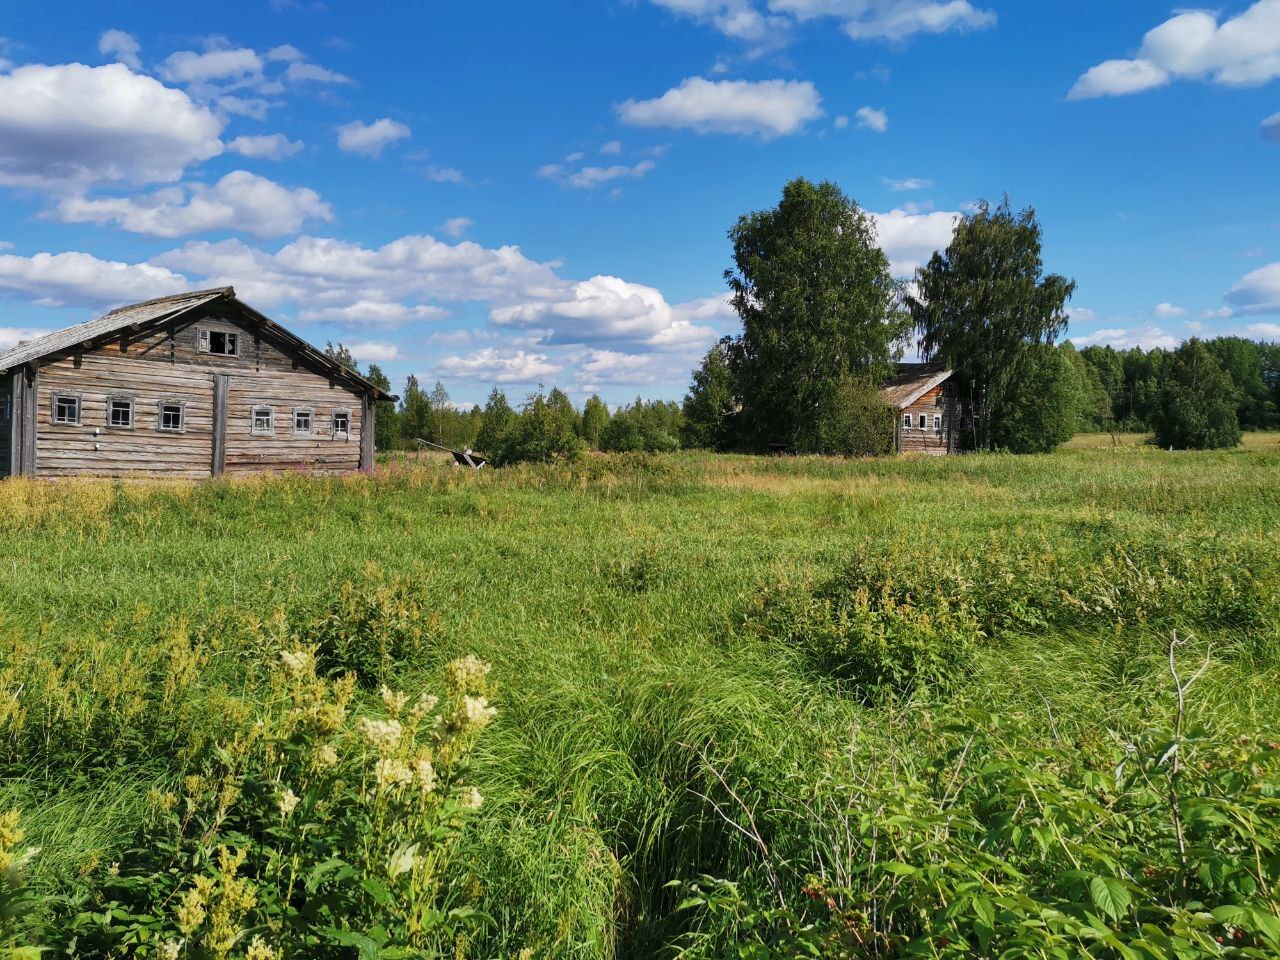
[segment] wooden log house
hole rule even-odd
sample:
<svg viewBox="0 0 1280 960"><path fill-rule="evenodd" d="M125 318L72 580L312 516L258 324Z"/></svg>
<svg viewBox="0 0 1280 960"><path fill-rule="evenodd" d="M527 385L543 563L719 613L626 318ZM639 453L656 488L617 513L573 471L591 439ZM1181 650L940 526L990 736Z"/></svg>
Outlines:
<svg viewBox="0 0 1280 960"><path fill-rule="evenodd" d="M899 363L896 376L881 390L885 401L895 412L896 422L894 444L895 452L944 455L956 452L957 407L950 379L952 373L939 364Z"/></svg>
<svg viewBox="0 0 1280 960"><path fill-rule="evenodd" d="M184 293L119 308L99 318L20 344L0 354L0 476L60 477L86 475L206 478L226 473L307 469L329 473L371 468L374 458L374 418L377 401L396 399L239 300L231 286Z"/></svg>

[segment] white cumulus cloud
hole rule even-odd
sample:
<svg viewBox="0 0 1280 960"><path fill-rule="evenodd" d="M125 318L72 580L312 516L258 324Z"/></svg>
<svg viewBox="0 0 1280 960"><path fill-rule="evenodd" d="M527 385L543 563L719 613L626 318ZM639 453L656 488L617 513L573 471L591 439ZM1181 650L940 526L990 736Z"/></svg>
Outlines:
<svg viewBox="0 0 1280 960"><path fill-rule="evenodd" d="M269 135L243 135L235 138L226 144L227 149L247 157L258 159L283 160L301 151L305 147L302 141L290 141L286 135L278 133Z"/></svg>
<svg viewBox="0 0 1280 960"><path fill-rule="evenodd" d="M858 109L855 114L858 129L867 129L877 133L887 133L889 122L887 112L867 106Z"/></svg>
<svg viewBox="0 0 1280 960"><path fill-rule="evenodd" d="M98 49L101 54L114 57L118 61L136 71L141 70L141 62L139 56L141 45L133 36L123 30L112 29L104 32L99 38Z"/></svg>
<svg viewBox="0 0 1280 960"><path fill-rule="evenodd" d="M776 45L785 42L789 31L798 23L827 19L838 21L845 34L854 39L881 39L900 41L916 34L931 34L987 28L996 23L996 13L977 7L967 0L769 0L758 5L750 0L652 0L658 4L713 26L726 36L756 44Z"/></svg>
<svg viewBox="0 0 1280 960"><path fill-rule="evenodd" d="M490 318L496 325L550 330L547 342L568 344L627 343L669 346L709 337L714 331L694 325L693 315L684 314L671 306L658 289L612 276L600 275L571 285L557 295L491 310Z"/></svg>
<svg viewBox="0 0 1280 960"><path fill-rule="evenodd" d="M455 239L462 237L473 224L472 218L462 216L447 219L442 225L440 229L447 235Z"/></svg>
<svg viewBox="0 0 1280 960"><path fill-rule="evenodd" d="M104 260L83 252L42 253L27 257L11 254L0 254L0 290L25 296L44 306L82 305L99 306L141 301L190 289L190 283L185 277L162 267L147 263L135 264Z"/></svg>
<svg viewBox="0 0 1280 960"><path fill-rule="evenodd" d="M1280 312L1280 261L1262 267L1248 273L1230 290L1225 299L1237 313L1261 313Z"/></svg>
<svg viewBox="0 0 1280 960"><path fill-rule="evenodd" d="M889 259L891 269L896 276L906 276L927 261L935 251L944 249L951 241L955 223L960 214L953 211L910 212L902 208L897 208L886 213L871 214L876 222L880 245Z"/></svg>
<svg viewBox="0 0 1280 960"><path fill-rule="evenodd" d="M531 383L555 376L563 367L551 361L547 354L527 351L522 349L507 349L487 347L464 356L456 355L446 357L439 361L436 368L440 374L470 380L498 383Z"/></svg>
<svg viewBox="0 0 1280 960"><path fill-rule="evenodd" d="M1156 305L1153 309L1153 315L1159 319L1173 319L1187 315L1188 311L1186 309L1168 302L1163 302Z"/></svg>
<svg viewBox="0 0 1280 960"><path fill-rule="evenodd" d="M393 361L398 358L399 352L398 345L375 341L362 341L350 344L348 348L356 360L363 363L381 363Z"/></svg>
<svg viewBox="0 0 1280 960"><path fill-rule="evenodd" d="M161 63L159 70L160 76L171 82L183 84L203 84L211 81L240 80L246 77L261 75L264 61L254 50L247 48L227 48L207 51L202 53L194 51L179 51L172 54Z"/></svg>
<svg viewBox="0 0 1280 960"><path fill-rule="evenodd" d="M1130 328L1112 328L1102 329L1089 334L1071 335L1070 340L1077 348L1093 345L1109 345L1119 350L1129 349L1133 347L1173 349L1177 347L1179 341L1175 335L1158 326L1147 326Z"/></svg>
<svg viewBox="0 0 1280 960"><path fill-rule="evenodd" d="M411 130L407 125L388 118L382 118L366 124L360 121L353 121L338 128L338 147L344 151L362 154L368 156L377 156L388 144L411 136Z"/></svg>
<svg viewBox="0 0 1280 960"><path fill-rule="evenodd" d="M1235 16L1220 20L1217 13L1205 10L1188 10L1179 12L1147 33L1135 58L1110 60L1092 68L1079 78L1068 95L1073 99L1130 94L1160 86L1177 79L1201 79L1228 86L1258 86L1280 75L1280 0L1259 0Z"/></svg>
<svg viewBox="0 0 1280 960"><path fill-rule="evenodd" d="M93 68L82 64L24 66L0 77L0 184L69 192L104 183L127 182L138 184L178 181L187 167L221 153L223 121L187 95L117 63Z"/></svg>
<svg viewBox="0 0 1280 960"><path fill-rule="evenodd" d="M813 84L807 81L783 80L750 81L738 80L711 80L701 77L690 77L657 98L646 100L629 100L617 106L618 115L626 123L637 126L683 128L702 133L724 133L756 136L767 139L798 133L808 123L823 115L820 96Z"/></svg>
<svg viewBox="0 0 1280 960"><path fill-rule="evenodd" d="M543 178L554 180L564 185L581 189L591 189L617 179L640 179L655 168L656 164L650 160L644 160L634 165L616 164L608 166L597 166L587 165L575 170L567 168L561 164L549 164L539 168L538 175Z"/></svg>
<svg viewBox="0 0 1280 960"><path fill-rule="evenodd" d="M1261 134L1263 138L1272 142L1280 143L1280 112L1270 116L1263 121L1261 125Z"/></svg>
<svg viewBox="0 0 1280 960"><path fill-rule="evenodd" d="M235 171L224 176L214 185L193 184L187 187L165 188L147 195L123 197L94 197L75 196L62 198L50 215L64 222L114 223L127 231L161 237L175 237L217 230L230 230L268 237L295 233L309 220L329 221L333 218L332 209L310 188L291 189L246 171Z"/></svg>

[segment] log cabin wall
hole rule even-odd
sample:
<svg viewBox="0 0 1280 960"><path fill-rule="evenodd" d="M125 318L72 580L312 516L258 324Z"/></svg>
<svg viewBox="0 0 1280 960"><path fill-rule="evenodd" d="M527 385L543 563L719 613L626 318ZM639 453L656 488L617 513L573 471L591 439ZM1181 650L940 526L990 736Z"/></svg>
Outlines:
<svg viewBox="0 0 1280 960"><path fill-rule="evenodd" d="M43 361L38 375L36 430L36 473L47 476L140 474L198 478L210 476L223 463L227 472L297 469L354 470L363 465L361 454L363 393L309 367L288 339L240 318L231 307L217 303L151 329L122 332L104 344ZM79 423L56 423L55 398L62 394L79 397ZM111 425L111 400L132 401L131 426ZM235 336L235 350L225 355L208 350L210 333ZM225 423L217 422L214 399L219 377L226 396ZM254 430L254 408L270 408L271 430ZM295 429L295 412L310 410L310 432ZM347 431L334 434L334 415L346 413ZM174 406L182 407L181 427L174 430ZM226 427L220 443L214 426ZM171 408L167 422L162 405ZM213 342L225 348L226 338Z"/></svg>
<svg viewBox="0 0 1280 960"><path fill-rule="evenodd" d="M13 408L13 384L14 378L11 373L0 377L0 477L8 477L12 472L12 452L13 430L12 426Z"/></svg>
<svg viewBox="0 0 1280 960"><path fill-rule="evenodd" d="M954 411L950 396L944 385L939 385L924 394L907 407L899 411L898 435L900 452L944 455L952 451L951 434L954 422Z"/></svg>

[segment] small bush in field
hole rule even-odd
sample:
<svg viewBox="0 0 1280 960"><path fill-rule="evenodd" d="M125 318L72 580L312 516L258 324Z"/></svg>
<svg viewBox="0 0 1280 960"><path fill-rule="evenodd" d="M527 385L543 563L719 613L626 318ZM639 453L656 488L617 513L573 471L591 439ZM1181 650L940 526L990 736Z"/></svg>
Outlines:
<svg viewBox="0 0 1280 960"><path fill-rule="evenodd" d="M305 635L317 646L321 669L335 674L350 671L367 687L390 681L397 664L419 653L428 637L434 618L423 606L420 591L406 578L396 576L378 583L376 571L370 571L371 586L344 582L327 610L308 622Z"/></svg>
<svg viewBox="0 0 1280 960"><path fill-rule="evenodd" d="M483 798L466 777L470 749L496 712L486 698L488 667L471 656L450 663L445 671L444 698L381 689L375 710L358 711L356 677L327 678L317 674L314 647L283 650L261 716L235 740L218 749L203 771L184 778L180 791L155 793L149 822L74 925L79 955L128 955L196 960L345 960L356 955L401 958L437 955L478 919L450 883L464 826Z"/></svg>
<svg viewBox="0 0 1280 960"><path fill-rule="evenodd" d="M962 603L954 605L945 597L935 597L927 606L898 595L886 585L872 586L863 570L856 563L846 575L832 579L813 590L785 588L763 599L748 622L751 630L795 646L819 671L841 680L851 681L866 693L890 692L904 694L923 686L946 687L966 673L982 633L972 611Z"/></svg>

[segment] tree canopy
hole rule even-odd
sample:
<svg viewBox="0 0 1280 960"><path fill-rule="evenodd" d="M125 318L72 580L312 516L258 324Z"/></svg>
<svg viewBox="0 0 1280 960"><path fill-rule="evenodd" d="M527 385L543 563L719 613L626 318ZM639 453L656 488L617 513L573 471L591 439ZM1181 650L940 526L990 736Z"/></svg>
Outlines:
<svg viewBox="0 0 1280 960"><path fill-rule="evenodd" d="M776 442L793 446L828 394L826 384L854 375L878 382L891 372L895 342L906 329L905 318L897 308L900 289L891 275L887 258L878 245L873 220L834 184L797 178L786 184L777 207L741 216L728 235L733 244L735 267L724 274L744 331L728 344L728 360L742 408L741 420L748 442L759 449Z"/></svg>
<svg viewBox="0 0 1280 960"><path fill-rule="evenodd" d="M1240 443L1241 433L1236 410L1236 393L1231 378L1201 340L1192 338L1181 345L1170 357L1167 374L1160 387L1158 410L1155 419L1155 438L1158 445L1180 449L1211 449L1233 447Z"/></svg>
<svg viewBox="0 0 1280 960"><path fill-rule="evenodd" d="M1018 416L1017 407L1028 395L1017 386L1025 382L1025 367L1038 356L1035 346L1053 343L1067 327L1065 304L1075 289L1075 282L1057 274L1043 275L1041 227L1031 207L1014 214L1007 197L994 210L985 202L958 221L946 251L936 253L916 274L917 293L907 298L923 360L939 360L951 366L964 421L969 427L968 444L978 449L991 449L1007 429L1002 420Z"/></svg>

